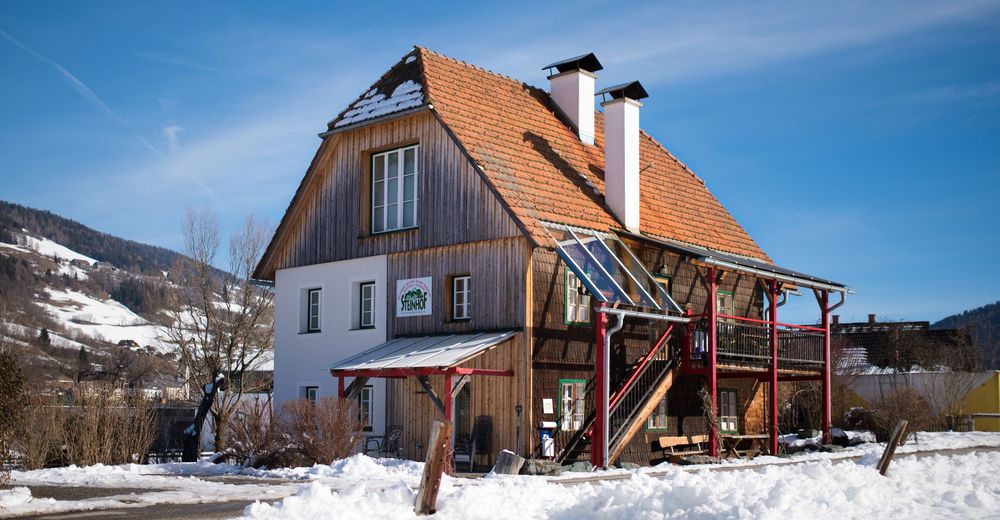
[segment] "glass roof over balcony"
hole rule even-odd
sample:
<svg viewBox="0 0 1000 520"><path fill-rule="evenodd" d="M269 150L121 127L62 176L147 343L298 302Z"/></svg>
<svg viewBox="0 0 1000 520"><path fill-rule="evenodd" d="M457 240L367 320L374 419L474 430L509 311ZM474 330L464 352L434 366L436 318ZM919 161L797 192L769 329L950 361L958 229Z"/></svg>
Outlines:
<svg viewBox="0 0 1000 520"><path fill-rule="evenodd" d="M557 253L581 281L594 298L603 303L617 303L669 312L682 313L681 309L672 299L663 287L649 272L628 246L612 235L558 224L546 223L545 228L557 244Z"/></svg>

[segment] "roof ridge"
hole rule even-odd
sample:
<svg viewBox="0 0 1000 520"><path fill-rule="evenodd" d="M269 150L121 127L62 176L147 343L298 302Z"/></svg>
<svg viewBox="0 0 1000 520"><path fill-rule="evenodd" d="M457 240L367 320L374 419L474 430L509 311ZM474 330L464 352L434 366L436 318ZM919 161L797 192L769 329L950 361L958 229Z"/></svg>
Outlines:
<svg viewBox="0 0 1000 520"><path fill-rule="evenodd" d="M549 92L539 87L535 86L513 77L485 68L463 60L458 59L424 47L416 45L415 49L422 51L439 58L491 75L503 80L512 82L524 87L543 92L547 94Z"/></svg>
<svg viewBox="0 0 1000 520"><path fill-rule="evenodd" d="M693 177L703 185L707 187L707 186L704 180L688 166L678 158L666 147L650 134L640 127L640 133L660 148L674 161L678 164Z"/></svg>

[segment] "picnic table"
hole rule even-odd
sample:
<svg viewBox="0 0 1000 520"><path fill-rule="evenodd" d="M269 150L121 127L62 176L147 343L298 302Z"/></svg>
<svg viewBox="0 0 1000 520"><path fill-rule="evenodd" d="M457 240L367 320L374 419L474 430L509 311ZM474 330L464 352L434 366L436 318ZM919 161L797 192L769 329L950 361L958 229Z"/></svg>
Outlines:
<svg viewBox="0 0 1000 520"><path fill-rule="evenodd" d="M741 444L749 442L750 446L750 450L744 450L744 453L749 454L751 458L757 454L763 452L769 438L768 434L749 434L745 435L733 434L726 434L721 436L722 452L739 458L740 454L739 448Z"/></svg>

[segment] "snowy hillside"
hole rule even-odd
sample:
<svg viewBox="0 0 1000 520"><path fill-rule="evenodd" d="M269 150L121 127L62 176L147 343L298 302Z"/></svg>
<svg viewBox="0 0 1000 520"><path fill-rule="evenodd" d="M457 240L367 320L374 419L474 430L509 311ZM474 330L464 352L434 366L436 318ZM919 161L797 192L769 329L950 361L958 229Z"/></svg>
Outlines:
<svg viewBox="0 0 1000 520"><path fill-rule="evenodd" d="M174 349L162 340L162 334L158 326L139 316L117 301L109 299L101 299L78 292L47 289L48 301L41 304L48 314L58 320L67 328L92 338L116 343L127 340L133 340L141 346L149 347L159 352L170 352Z"/></svg>

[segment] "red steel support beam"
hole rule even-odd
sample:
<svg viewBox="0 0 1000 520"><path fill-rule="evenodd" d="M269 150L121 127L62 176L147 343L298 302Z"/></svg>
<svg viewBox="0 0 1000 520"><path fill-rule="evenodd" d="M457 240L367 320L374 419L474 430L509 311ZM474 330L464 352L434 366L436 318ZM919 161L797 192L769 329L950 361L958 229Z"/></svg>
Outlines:
<svg viewBox="0 0 1000 520"><path fill-rule="evenodd" d="M338 399L342 399L345 395L345 389L344 378L342 377L337 377L338 393Z"/></svg>
<svg viewBox="0 0 1000 520"><path fill-rule="evenodd" d="M779 345L778 336L777 301L777 280L769 280L768 284L769 298L771 363L769 368L770 384L769 393L770 447L770 455L778 455L778 349Z"/></svg>
<svg viewBox="0 0 1000 520"><path fill-rule="evenodd" d="M445 420L453 424L454 420L453 415L453 400L452 391L453 387L451 374L446 374L444 377L444 412ZM450 475L452 473L453 465L453 458L449 455L444 469L445 473ZM452 434L454 434L455 429L452 427Z"/></svg>
<svg viewBox="0 0 1000 520"><path fill-rule="evenodd" d="M823 368L822 391L822 427L824 443L828 444L832 443L831 424L831 419L832 413L831 408L832 404L831 395L831 368L830 364L831 354L831 335L829 315L829 291L822 291L820 300L821 312L821 320L823 331Z"/></svg>
<svg viewBox="0 0 1000 520"><path fill-rule="evenodd" d="M605 353L604 349L607 324L607 314L602 312L595 312L595 323L595 408L595 419L590 441L591 462L594 467L605 467L606 454L603 452L606 427L603 421L603 410L608 407L608 396L603 392L604 386L604 377ZM595 307L599 308L604 305L598 302Z"/></svg>
<svg viewBox="0 0 1000 520"><path fill-rule="evenodd" d="M449 368L416 368L404 369L400 368L392 369L371 369L349 370L331 370L331 374L335 377L358 377L381 378L400 378L420 376L443 375L472 375L489 376L512 377L514 374L512 370L487 369L459 367Z"/></svg>
<svg viewBox="0 0 1000 520"><path fill-rule="evenodd" d="M717 386L717 374L716 353L718 328L717 323L717 300L718 282L715 269L710 266L707 270L709 290L707 306L708 310L707 344L707 357L708 392L710 396L710 417L717 418L717 401L718 397ZM718 433L714 428L709 428L709 455L717 458L719 444Z"/></svg>

